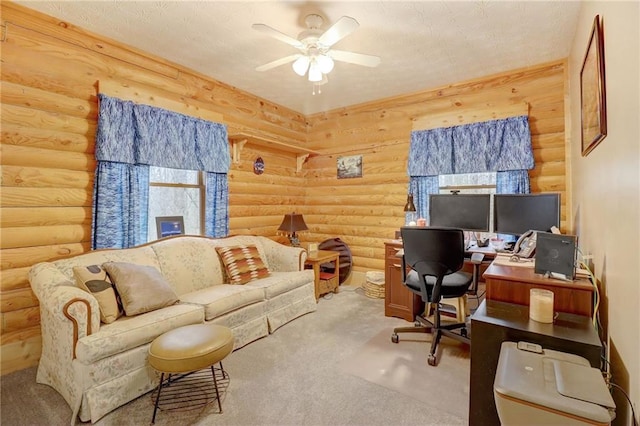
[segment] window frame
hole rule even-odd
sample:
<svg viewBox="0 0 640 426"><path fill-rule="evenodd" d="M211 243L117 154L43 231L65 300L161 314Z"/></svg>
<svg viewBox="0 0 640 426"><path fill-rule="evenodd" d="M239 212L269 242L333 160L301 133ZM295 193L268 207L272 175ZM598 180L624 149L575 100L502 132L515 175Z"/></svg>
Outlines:
<svg viewBox="0 0 640 426"><path fill-rule="evenodd" d="M205 207L206 195L206 190L204 176L204 172L194 170L197 174L197 183L193 184L185 183L175 183L165 182L149 181L149 187L179 188L184 189L198 189L199 197L199 235L205 235L205 215L206 211ZM162 168L164 167L154 166L153 167ZM165 166L164 169L168 169Z"/></svg>

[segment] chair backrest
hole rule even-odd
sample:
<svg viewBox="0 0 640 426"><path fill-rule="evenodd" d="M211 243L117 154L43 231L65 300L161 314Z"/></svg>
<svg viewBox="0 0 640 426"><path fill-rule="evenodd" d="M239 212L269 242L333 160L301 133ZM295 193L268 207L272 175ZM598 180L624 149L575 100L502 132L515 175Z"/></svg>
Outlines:
<svg viewBox="0 0 640 426"><path fill-rule="evenodd" d="M401 227L401 233L404 251L405 264L420 273L440 277L459 271L464 266L464 233L462 229L454 228L426 227Z"/></svg>

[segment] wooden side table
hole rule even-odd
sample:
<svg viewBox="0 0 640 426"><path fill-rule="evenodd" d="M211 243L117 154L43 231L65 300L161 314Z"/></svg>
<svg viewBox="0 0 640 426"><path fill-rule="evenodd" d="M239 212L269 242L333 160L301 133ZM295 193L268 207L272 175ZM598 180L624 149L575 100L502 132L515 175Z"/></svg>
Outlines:
<svg viewBox="0 0 640 426"><path fill-rule="evenodd" d="M305 265L309 265L314 269L315 283L315 292L316 302L319 298L319 296L329 292L338 293L339 291L339 258L340 252L327 250L316 250L308 253ZM320 265L329 262L333 262L335 266L334 272L320 272Z"/></svg>

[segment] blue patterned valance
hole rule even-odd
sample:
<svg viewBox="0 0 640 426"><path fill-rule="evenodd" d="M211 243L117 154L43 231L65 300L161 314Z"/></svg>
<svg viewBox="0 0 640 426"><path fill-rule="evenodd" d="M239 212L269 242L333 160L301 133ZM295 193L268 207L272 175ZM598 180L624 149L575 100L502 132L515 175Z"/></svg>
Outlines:
<svg viewBox="0 0 640 426"><path fill-rule="evenodd" d="M169 168L195 170L219 173L228 173L231 161L226 126L158 108L122 100L99 94L99 114L95 156L97 160L133 164L143 164Z"/></svg>
<svg viewBox="0 0 640 426"><path fill-rule="evenodd" d="M527 116L518 116L505 119L487 121L457 126L412 132L408 164L408 176L431 176L445 174L473 173L532 169L534 165L530 131Z"/></svg>

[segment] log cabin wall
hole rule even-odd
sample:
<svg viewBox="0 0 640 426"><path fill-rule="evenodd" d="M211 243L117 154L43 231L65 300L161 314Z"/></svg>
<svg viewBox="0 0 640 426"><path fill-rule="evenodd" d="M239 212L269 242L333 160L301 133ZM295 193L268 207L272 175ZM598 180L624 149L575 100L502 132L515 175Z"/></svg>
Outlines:
<svg viewBox="0 0 640 426"><path fill-rule="evenodd" d="M415 122L426 116L439 118L443 127L474 121L472 116L489 117L498 105L529 105L529 119L536 167L529 172L532 192L561 192L562 230L571 229L566 220L567 200L564 119L565 62L559 61L523 70L519 70L435 89L309 116L308 148L324 151L325 155L311 158L305 170L307 192L303 214L313 233L307 237L318 241L338 236L350 246L354 261L354 270L362 272L371 269L384 270L384 241L394 237L395 233L404 222L404 207L408 186L407 165L410 135ZM336 179L336 158L342 155L363 155L363 178Z"/></svg>
<svg viewBox="0 0 640 426"><path fill-rule="evenodd" d="M565 216L564 95L563 62L534 68L306 117L169 62L106 39L12 3L1 2L3 16L1 126L2 173L0 223L0 338L1 374L36 365L40 355L39 304L30 289L26 273L33 264L84 252L90 248L91 203L95 162L93 155L97 115L97 83L102 79L131 82L156 90L158 96L192 104L222 114L230 135L268 135L268 140L320 151L322 155L312 155L302 167L298 154L250 138L237 155L229 173L230 199L230 229L233 234L251 233L285 241L275 232L284 214L294 210L303 213L311 231L302 235L303 243L340 236L352 249L355 271L383 270L383 240L391 238L402 223L407 184L406 169L409 137L414 121L425 115L451 111L450 124L456 124L460 110L489 109L494 102L529 102L536 168L530 172L533 191L562 191ZM336 179L336 157L363 154L363 178ZM264 175L253 174L253 162L259 155L266 162Z"/></svg>
<svg viewBox="0 0 640 426"><path fill-rule="evenodd" d="M100 80L128 81L157 91L155 95L191 104L222 114L230 134L241 132L265 133L282 142L302 145L306 136L306 123L302 115L158 58L91 34L50 17L9 2L1 2L3 25L1 84L1 135L2 171L0 225L0 332L1 340L0 353L2 374L35 365L40 355L40 333L38 301L29 286L27 274L33 264L84 252L90 249L94 156L94 138L97 122L97 87ZM229 172L231 232L264 235L279 240L276 230L284 214L304 199L303 175L296 171L296 154L258 147L247 143ZM253 161L259 154L266 163L265 173L259 176L253 173Z"/></svg>

